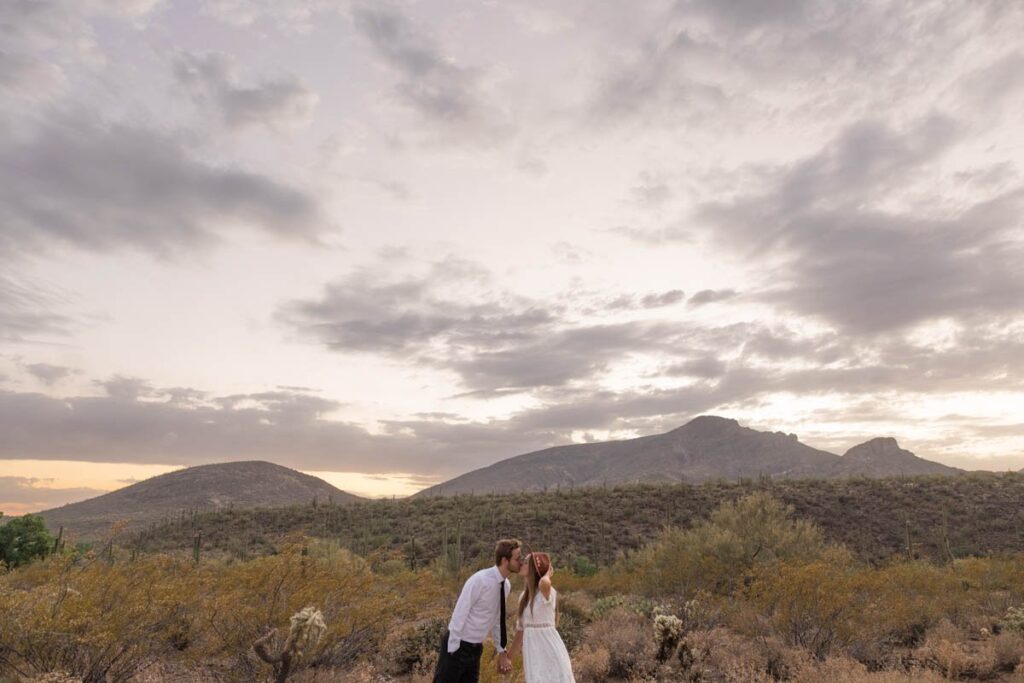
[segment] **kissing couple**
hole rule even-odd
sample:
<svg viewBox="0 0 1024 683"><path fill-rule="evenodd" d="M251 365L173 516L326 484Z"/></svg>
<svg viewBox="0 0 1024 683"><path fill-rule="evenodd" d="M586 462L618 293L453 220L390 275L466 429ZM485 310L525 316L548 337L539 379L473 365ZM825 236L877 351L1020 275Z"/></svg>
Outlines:
<svg viewBox="0 0 1024 683"><path fill-rule="evenodd" d="M498 653L496 670L503 674L511 672L513 659L521 650L526 683L575 683L567 650L555 627L557 593L551 583L553 569L547 553L531 552L525 554L521 542L516 539L502 539L495 544L495 565L470 575L463 587L440 645L433 683L478 683L484 639L491 634ZM524 577L525 586L518 601L516 631L512 645L507 647L506 597L512 588L508 578L512 573Z"/></svg>

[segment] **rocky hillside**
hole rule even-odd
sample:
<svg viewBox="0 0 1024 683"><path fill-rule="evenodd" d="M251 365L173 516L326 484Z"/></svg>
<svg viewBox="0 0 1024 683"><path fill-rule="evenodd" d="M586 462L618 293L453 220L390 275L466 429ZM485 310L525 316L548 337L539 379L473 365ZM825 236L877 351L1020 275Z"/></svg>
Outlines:
<svg viewBox="0 0 1024 683"><path fill-rule="evenodd" d="M206 511L228 508L277 507L294 504L309 504L314 498L325 502L346 503L362 499L343 491L318 478L269 462L250 461L213 464L193 467L157 476L94 498L41 512L49 528L55 532L61 525L77 539L89 540L104 536L115 522L124 521L129 531L195 510Z"/></svg>
<svg viewBox="0 0 1024 683"><path fill-rule="evenodd" d="M813 448L800 442L795 434L759 431L741 426L736 420L713 416L701 416L668 433L628 440L560 446L513 457L463 475L420 492L418 496L450 495L458 493L520 491L641 483L701 482L718 479L730 480L765 477L774 479L829 478L854 476L881 477L961 473L957 469L919 458L900 448L893 438L876 438L851 449L843 456Z"/></svg>

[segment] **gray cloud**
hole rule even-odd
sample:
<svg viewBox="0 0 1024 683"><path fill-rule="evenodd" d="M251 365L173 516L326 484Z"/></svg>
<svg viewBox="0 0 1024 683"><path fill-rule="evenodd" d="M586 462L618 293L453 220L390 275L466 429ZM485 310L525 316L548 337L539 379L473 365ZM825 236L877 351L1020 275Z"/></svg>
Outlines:
<svg viewBox="0 0 1024 683"><path fill-rule="evenodd" d="M24 368L33 376L48 386L52 386L61 380L78 373L79 371L73 368L43 363L33 363L24 365Z"/></svg>
<svg viewBox="0 0 1024 683"><path fill-rule="evenodd" d="M325 228L314 198L261 175L209 165L193 156L180 140L153 131L126 125L104 125L86 115L48 118L28 139L0 142L0 251L13 252L42 247L49 240L95 250L132 247L163 255L217 241L224 225L252 226L279 237L310 239Z"/></svg>
<svg viewBox="0 0 1024 683"><path fill-rule="evenodd" d="M53 488L46 485L52 482L43 479L24 477L0 476L0 511L9 513L23 506L34 509L55 507L67 503L74 502L106 493L102 490L81 487L75 488Z"/></svg>
<svg viewBox="0 0 1024 683"><path fill-rule="evenodd" d="M1024 335L1019 325L961 329L955 344L940 349L926 342L913 344L897 337L868 346L827 333L816 336L755 324L667 330L625 326L571 328L550 337L551 351L526 346L496 360L486 354L467 357L465 371L468 385L528 383L534 372L540 375L531 391L537 405L502 419L471 421L443 411L418 415L414 420L384 420L377 431L328 417L342 404L302 391L288 389L222 396L185 388L162 389L136 378L115 377L101 383L107 395L63 398L0 390L0 458L53 458L185 465L256 457L310 470L389 472L401 471L448 477L523 452L568 442L579 431L611 429L655 433L670 429L701 413L745 413L760 400L779 391L807 395L842 395L872 414L869 402L892 396L908 397L966 391L1024 392L1024 381L1015 370L1024 363ZM689 357L667 367L662 374L689 377L690 383L672 388L641 387L618 391L602 390L586 380L607 360L652 344L651 339L661 340L654 349L665 354L668 346L683 348Z"/></svg>
<svg viewBox="0 0 1024 683"><path fill-rule="evenodd" d="M932 116L901 132L871 120L848 127L819 153L785 168L762 171L763 193L742 195L733 201L709 203L698 209L697 220L714 228L721 245L740 249L747 259L761 261L770 253L786 259L776 273L778 283L759 296L798 313L819 316L851 333L875 333L904 328L919 322L946 316L975 318L980 314L1013 315L1023 310L1024 276L1016 265L1024 255L1024 242L1018 237L1024 188L1016 188L966 206L939 211L934 205L901 209L883 208L886 201L900 201L921 173L961 139L959 126L946 119Z"/></svg>
<svg viewBox="0 0 1024 683"><path fill-rule="evenodd" d="M44 97L52 95L59 91L64 85L65 79L63 72L57 65L38 59L24 55L14 54L0 50L0 89L16 94L22 94L35 97Z"/></svg>
<svg viewBox="0 0 1024 683"><path fill-rule="evenodd" d="M1018 51L1002 56L992 63L973 72L968 74L964 77L964 88L967 94L974 99L977 104L983 107L988 107L1014 94L1024 86L1024 54Z"/></svg>
<svg viewBox="0 0 1024 683"><path fill-rule="evenodd" d="M600 124L625 122L636 120L646 123L665 120L673 122L690 120L694 121L701 117L711 115L727 106L730 96L723 85L685 67L707 48L694 41L683 31L661 44L654 42L645 43L633 59L608 67L608 72L597 85L589 107L590 116ZM668 197L667 193L655 191L654 199L659 203Z"/></svg>
<svg viewBox="0 0 1024 683"><path fill-rule="evenodd" d="M40 334L49 335L62 335L67 333L72 324L71 318L53 311L57 305L55 297L39 287L28 285L0 275L0 341L20 341L29 336Z"/></svg>
<svg viewBox="0 0 1024 683"><path fill-rule="evenodd" d="M457 372L465 385L475 390L525 389L543 387L561 387L575 380L588 380L608 369L613 362L623 360L633 354L668 347L667 340L672 331L672 326L658 323L629 323L612 325L581 325L564 329L541 328L510 345L502 343L497 348L481 351L443 363Z"/></svg>
<svg viewBox="0 0 1024 683"><path fill-rule="evenodd" d="M276 0L203 0L200 4L203 13L231 25L241 27L249 27L258 22L264 22L277 29L283 28L301 32L310 31L315 25L315 21L325 15L338 12L341 4L335 0L293 0L283 3Z"/></svg>
<svg viewBox="0 0 1024 683"><path fill-rule="evenodd" d="M633 200L642 206L657 207L665 203L672 197L673 191L667 181L659 175L648 172L642 172L638 180L638 184L630 190Z"/></svg>
<svg viewBox="0 0 1024 683"><path fill-rule="evenodd" d="M611 363L637 353L671 348L671 339L678 333L672 324L645 322L606 324L575 321L566 307L488 291L489 276L460 261L447 261L433 265L428 274L389 283L369 271L360 271L341 281L328 285L318 299L288 302L276 313L279 321L339 352L376 353L455 372L469 393L482 396L547 386L563 386L571 382L593 378L608 368ZM685 298L681 290L623 297L600 307L650 309L671 305Z"/></svg>
<svg viewBox="0 0 1024 683"><path fill-rule="evenodd" d="M226 127L237 129L261 124L272 129L284 126L302 126L310 121L319 99L318 95L310 90L296 76L286 76L273 80L265 80L255 87L238 86L235 61L223 54L213 53L201 56L187 53L179 56L174 63L174 76L191 94L196 104L213 106L219 113Z"/></svg>
<svg viewBox="0 0 1024 683"><path fill-rule="evenodd" d="M299 392L279 391L196 399L185 402L175 400L163 389L149 388L138 394L126 393L106 396L55 398L43 395L0 390L0 458L72 459L85 461L188 465L237 459L265 459L308 470L386 472L399 471L448 476L475 466L480 460L516 454L519 448L544 445L547 437L506 431L496 424L418 421L403 425L386 422L384 434L371 434L361 426L326 419L324 415L341 404Z"/></svg>
<svg viewBox="0 0 1024 683"><path fill-rule="evenodd" d="M482 75L478 70L461 65L444 54L441 47L419 26L395 9L376 3L366 3L355 6L352 16L356 29L367 38L381 60L399 76L394 90L401 102L414 110L426 121L452 139L497 142L499 134L506 136L512 129L507 117L486 95L482 82Z"/></svg>
<svg viewBox="0 0 1024 683"><path fill-rule="evenodd" d="M727 368L727 363L713 356L703 356L668 366L662 373L666 375L703 378L714 378L722 376Z"/></svg>
<svg viewBox="0 0 1024 683"><path fill-rule="evenodd" d="M621 295L608 302L604 307L608 310L653 309L675 305L685 300L685 293L681 290L676 289L658 293L652 293L644 295Z"/></svg>
<svg viewBox="0 0 1024 683"><path fill-rule="evenodd" d="M109 19L139 19L150 12L159 0L129 0L114 2L103 0L10 0L0 4L0 46L0 91L37 100L50 98L62 90L67 79L66 72L96 59L99 53L91 21L95 17L100 16Z"/></svg>
<svg viewBox="0 0 1024 683"><path fill-rule="evenodd" d="M981 26L1000 28L986 32L989 41L971 57L994 56L992 82L1014 81L1012 59L1002 57L1019 49L1014 35L1020 32L1024 15L1014 3L980 2L949 6L941 2L904 3L874 2L853 4L839 0L757 1L681 0L644 12L629 8L630 17L606 22L602 55L589 102L587 119L602 123L703 127L711 118L721 130L771 127L782 116L817 128L824 120L838 124L871 112L888 112L934 101L937 93L929 88L946 83L949 76L973 68L965 47ZM573 19L589 26L589 7L585 6Z"/></svg>
<svg viewBox="0 0 1024 683"><path fill-rule="evenodd" d="M733 0L729 2L716 2L712 0L685 0L678 3L675 10L681 14L689 14L708 17L716 24L740 32L744 32L769 26L778 27L799 26L806 23L811 11L828 12L837 4L829 2L816 2L812 0Z"/></svg>
<svg viewBox="0 0 1024 683"><path fill-rule="evenodd" d="M698 292L691 297L689 301L691 305L697 306L731 299L737 296L737 292L731 289L715 290L705 289Z"/></svg>

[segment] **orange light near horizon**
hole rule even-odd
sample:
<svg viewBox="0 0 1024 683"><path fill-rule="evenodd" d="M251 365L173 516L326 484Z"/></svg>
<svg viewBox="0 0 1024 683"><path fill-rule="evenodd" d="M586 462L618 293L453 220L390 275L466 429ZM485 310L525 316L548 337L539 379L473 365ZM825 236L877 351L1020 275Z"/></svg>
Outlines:
<svg viewBox="0 0 1024 683"><path fill-rule="evenodd" d="M26 491L24 487L17 489L17 497L12 497L8 491L0 490L0 511L7 516L15 516L57 507L121 488L149 478L181 469L182 466L150 464L108 463L62 460L27 460L0 460L0 477L11 477L32 480L30 490L36 489L46 493L34 501L26 501ZM370 498L404 497L409 496L442 480L408 473L386 473L382 474L353 472L306 471L306 473L320 478L340 489L358 496ZM54 492L67 489L68 497L62 498ZM92 493L82 495L81 489L93 489Z"/></svg>
<svg viewBox="0 0 1024 683"><path fill-rule="evenodd" d="M404 497L408 496L443 480L407 473L385 473L381 474L352 472L312 471L304 470L305 473L322 479L342 490L358 496L371 498Z"/></svg>

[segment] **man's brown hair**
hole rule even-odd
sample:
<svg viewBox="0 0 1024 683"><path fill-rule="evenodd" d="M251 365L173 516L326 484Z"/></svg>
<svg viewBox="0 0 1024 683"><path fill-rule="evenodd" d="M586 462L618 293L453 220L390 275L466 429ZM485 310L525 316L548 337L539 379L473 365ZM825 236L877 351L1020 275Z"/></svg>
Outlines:
<svg viewBox="0 0 1024 683"><path fill-rule="evenodd" d="M511 560L514 550L521 547L521 542L517 539L502 539L497 542L495 548L495 565L500 566L502 559L507 559Z"/></svg>

